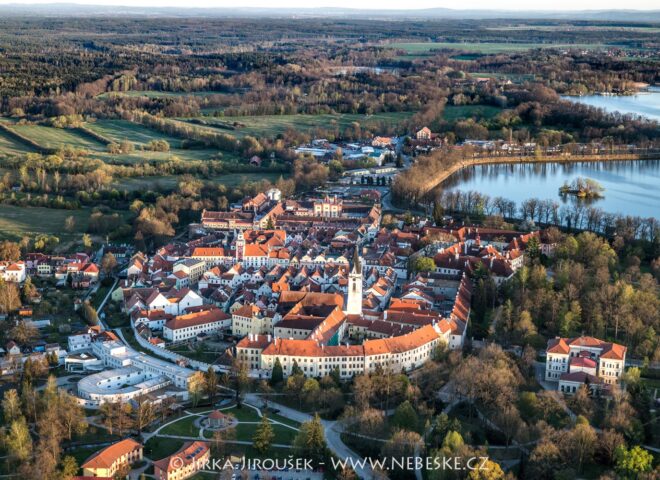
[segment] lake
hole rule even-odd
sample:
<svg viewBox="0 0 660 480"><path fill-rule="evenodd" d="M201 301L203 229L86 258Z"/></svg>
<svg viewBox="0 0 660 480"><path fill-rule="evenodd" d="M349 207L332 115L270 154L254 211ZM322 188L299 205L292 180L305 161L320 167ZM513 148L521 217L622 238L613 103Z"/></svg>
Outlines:
<svg viewBox="0 0 660 480"><path fill-rule="evenodd" d="M556 201L561 205L582 200L570 196L564 197L559 195L558 190L565 182L570 183L577 177L584 177L596 180L604 187L604 198L589 200L589 205L601 208L605 212L644 217L660 218L660 160L632 161L578 162L572 163L531 163L480 165L466 168L450 176L441 186L446 190L477 191L493 197L500 196L516 202L519 206L521 202L529 198L548 199Z"/></svg>
<svg viewBox="0 0 660 480"><path fill-rule="evenodd" d="M590 95L579 97L568 96L562 98L572 101L589 105L603 109L608 112L613 112L617 111L624 114L628 113L640 115L655 120L660 121L660 87L650 87L647 92L641 92L635 95L623 96L614 96Z"/></svg>

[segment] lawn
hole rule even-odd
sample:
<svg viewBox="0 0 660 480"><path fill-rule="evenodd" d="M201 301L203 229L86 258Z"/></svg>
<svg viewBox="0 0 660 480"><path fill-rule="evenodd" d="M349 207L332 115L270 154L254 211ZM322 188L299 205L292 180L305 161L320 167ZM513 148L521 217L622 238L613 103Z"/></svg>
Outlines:
<svg viewBox="0 0 660 480"><path fill-rule="evenodd" d="M298 432L298 431L280 424L272 424L272 428L275 435L273 442L278 444L289 445L293 444L293 442ZM259 423L239 423L236 427L236 439L243 441L252 441L255 432L259 425Z"/></svg>
<svg viewBox="0 0 660 480"><path fill-rule="evenodd" d="M4 131L0 130L0 155L4 154L10 156L20 155L34 151L32 148L16 140L11 137Z"/></svg>
<svg viewBox="0 0 660 480"><path fill-rule="evenodd" d="M70 210L45 208L41 207L24 207L2 204L0 207L0 237L10 237L19 238L26 234L37 234L44 233L55 234L62 237L68 234L63 234L65 219L70 216L74 217L77 232L82 232L86 231L90 213L88 209Z"/></svg>
<svg viewBox="0 0 660 480"><path fill-rule="evenodd" d="M391 48L403 50L409 55L430 54L432 50L438 50L442 49L455 50L485 54L493 54L522 51L539 48L605 48L605 45L595 44L560 44L538 43L465 43L443 42L397 42L387 45Z"/></svg>
<svg viewBox="0 0 660 480"><path fill-rule="evenodd" d="M239 422L259 422L260 418L257 413L256 410L251 407L247 406L243 406L240 408L234 407L227 410L223 410L223 414L230 414L234 416Z"/></svg>
<svg viewBox="0 0 660 480"><path fill-rule="evenodd" d="M106 150L106 145L86 135L80 134L73 130L56 128L39 125L15 125L11 128L40 145L47 148L58 148L65 145L70 145L76 148L101 152Z"/></svg>
<svg viewBox="0 0 660 480"><path fill-rule="evenodd" d="M502 109L494 106L486 105L463 105L457 106L453 105L449 105L445 107L443 114L443 118L449 122L470 118L483 119L481 118L489 119L494 117L502 111Z"/></svg>
<svg viewBox="0 0 660 480"><path fill-rule="evenodd" d="M144 455L153 460L158 460L172 454L181 448L185 441L178 439L157 437L153 437L148 440L144 446Z"/></svg>
<svg viewBox="0 0 660 480"><path fill-rule="evenodd" d="M108 119L110 120L97 120L96 122L87 124L87 128L97 133L110 140L113 140L119 143L125 139L137 145L145 145L152 140L165 140L169 143L171 147L178 147L181 143L181 139L164 134L139 124L124 120Z"/></svg>
<svg viewBox="0 0 660 480"><path fill-rule="evenodd" d="M210 127L217 126L216 130L228 133L238 137L247 135L272 138L290 129L301 131L310 132L317 128L327 129L332 128L344 129L350 126L353 122L357 122L364 128L377 128L381 125L390 126L395 126L410 118L415 112L387 112L370 115L354 114L331 114L309 115L300 114L290 115L270 115L226 117L203 117ZM221 127L235 123L245 125L232 130Z"/></svg>
<svg viewBox="0 0 660 480"><path fill-rule="evenodd" d="M93 447L79 448L69 451L64 452L62 456L70 456L74 457L79 465L83 463L86 460L93 454L102 449L106 446L101 446L99 447Z"/></svg>
<svg viewBox="0 0 660 480"><path fill-rule="evenodd" d="M194 422L198 419L203 418L196 416L191 416L177 421L161 429L159 433L166 435L171 435L186 436L197 437L199 433L199 427L194 426Z"/></svg>

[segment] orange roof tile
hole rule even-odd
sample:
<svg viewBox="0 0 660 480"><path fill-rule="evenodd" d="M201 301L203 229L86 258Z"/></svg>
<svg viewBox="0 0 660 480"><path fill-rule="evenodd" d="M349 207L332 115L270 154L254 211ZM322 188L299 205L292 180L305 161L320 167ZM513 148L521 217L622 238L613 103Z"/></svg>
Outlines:
<svg viewBox="0 0 660 480"><path fill-rule="evenodd" d="M136 450L144 448L141 444L132 439L128 438L115 443L92 455L82 464L81 468L86 469L109 468L121 457Z"/></svg>

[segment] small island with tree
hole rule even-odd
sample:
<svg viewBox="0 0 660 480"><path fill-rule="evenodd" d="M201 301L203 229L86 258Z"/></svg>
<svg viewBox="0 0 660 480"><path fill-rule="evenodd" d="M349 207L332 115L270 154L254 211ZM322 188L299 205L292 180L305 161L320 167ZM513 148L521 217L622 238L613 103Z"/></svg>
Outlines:
<svg viewBox="0 0 660 480"><path fill-rule="evenodd" d="M604 189L603 186L593 179L578 177L569 184L566 182L560 187L559 192L561 196L570 195L586 199L595 199L602 198Z"/></svg>

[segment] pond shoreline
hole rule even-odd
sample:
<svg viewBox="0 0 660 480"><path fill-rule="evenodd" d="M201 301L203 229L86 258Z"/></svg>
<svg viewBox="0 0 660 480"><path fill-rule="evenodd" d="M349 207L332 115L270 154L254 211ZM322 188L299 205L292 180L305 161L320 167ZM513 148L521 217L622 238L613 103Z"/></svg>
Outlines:
<svg viewBox="0 0 660 480"><path fill-rule="evenodd" d="M427 185L432 184L429 188L425 186L425 194L437 187L442 185L449 177L463 169L469 167L483 165L508 164L562 163L600 162L615 161L633 161L653 160L660 159L660 151L648 154L590 154L586 155L521 157L517 156L513 157L486 157L463 160L438 173Z"/></svg>

